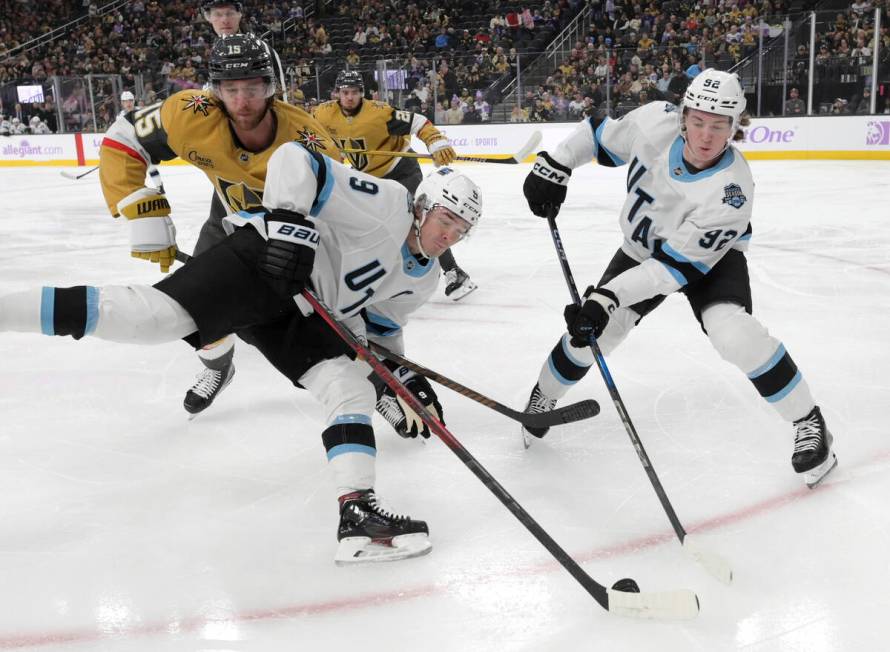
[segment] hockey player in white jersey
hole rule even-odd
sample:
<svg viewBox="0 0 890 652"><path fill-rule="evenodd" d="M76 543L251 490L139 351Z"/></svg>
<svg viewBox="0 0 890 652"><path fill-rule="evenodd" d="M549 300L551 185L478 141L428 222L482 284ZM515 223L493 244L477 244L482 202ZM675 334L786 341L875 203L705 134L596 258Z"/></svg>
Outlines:
<svg viewBox="0 0 890 652"><path fill-rule="evenodd" d="M482 216L480 190L466 175L441 167L422 181L413 197L401 184L363 174L294 142L280 146L269 160L262 208L227 217L235 232L153 286L41 288L0 297L0 331L32 332L52 335L91 336L118 342L153 344L183 338L196 349L233 331L257 347L272 364L299 387L305 388L324 405L326 424L321 435L340 502L337 563L395 560L425 554L431 549L426 522L386 512L374 494L376 445L371 421L377 399L367 363L352 359L351 351L324 321L293 297L309 286L355 334L402 353L402 329L409 315L433 295L440 275L437 257L468 234ZM428 380L405 369L395 368L396 377L441 419L442 408ZM395 397L390 408L398 413L406 435L428 434L420 416ZM153 214L130 222L148 221L140 230L155 229L162 240L172 227L169 217Z"/></svg>
<svg viewBox="0 0 890 652"><path fill-rule="evenodd" d="M668 103L649 103L618 120L591 118L584 121L551 153L541 152L523 186L531 211L540 216L557 215L573 169L594 159L608 167L627 165L627 195L619 220L624 239L598 283L587 288L581 306L568 305L564 314L568 331L551 351L532 390L526 412L550 411L564 394L587 373L595 360L589 344L592 335L605 355L614 350L638 322L674 291L684 292L695 315L717 352L747 375L760 395L786 420L793 423L795 435L792 466L812 488L837 464L830 432L802 374L783 345L752 314L751 292L745 252L752 233L750 224L754 185L748 164L732 142L738 135L746 100L736 75L708 68L692 80L678 108ZM543 437L548 429L523 428L526 446L530 435Z"/></svg>

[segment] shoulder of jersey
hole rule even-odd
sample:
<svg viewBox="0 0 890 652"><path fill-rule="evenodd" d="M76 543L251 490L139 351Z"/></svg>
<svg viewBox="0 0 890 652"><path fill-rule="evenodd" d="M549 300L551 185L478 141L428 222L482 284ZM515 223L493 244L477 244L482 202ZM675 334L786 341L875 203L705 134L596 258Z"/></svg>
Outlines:
<svg viewBox="0 0 890 652"><path fill-rule="evenodd" d="M316 112L323 111L330 111L334 109L339 110L339 106L337 100L329 100L319 104L316 108Z"/></svg>
<svg viewBox="0 0 890 652"><path fill-rule="evenodd" d="M384 102L376 100L369 100L368 102L370 106L378 110L386 110L392 108L391 106Z"/></svg>
<svg viewBox="0 0 890 652"><path fill-rule="evenodd" d="M182 120L208 118L215 115L221 115L216 99L212 93L198 89L188 89L176 93L170 96L164 103L165 112L169 113Z"/></svg>

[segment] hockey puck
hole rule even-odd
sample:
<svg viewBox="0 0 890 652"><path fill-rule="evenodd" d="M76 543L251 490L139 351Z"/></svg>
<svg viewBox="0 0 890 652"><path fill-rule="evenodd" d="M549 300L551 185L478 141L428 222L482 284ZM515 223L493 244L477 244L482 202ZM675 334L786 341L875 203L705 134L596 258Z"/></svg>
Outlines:
<svg viewBox="0 0 890 652"><path fill-rule="evenodd" d="M631 578L624 578L615 582L612 586L612 590L633 593L639 593L640 589L636 581Z"/></svg>

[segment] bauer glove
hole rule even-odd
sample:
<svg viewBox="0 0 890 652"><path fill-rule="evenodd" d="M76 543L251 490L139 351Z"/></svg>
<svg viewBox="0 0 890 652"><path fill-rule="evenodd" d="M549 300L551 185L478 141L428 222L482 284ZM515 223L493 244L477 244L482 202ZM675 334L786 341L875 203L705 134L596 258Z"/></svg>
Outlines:
<svg viewBox="0 0 890 652"><path fill-rule="evenodd" d="M315 254L319 241L319 235L313 224L302 214L282 209L277 209L265 215L267 238L266 244L257 261L258 270L273 289L282 297L292 297L303 290L310 278L314 263Z"/></svg>
<svg viewBox="0 0 890 652"><path fill-rule="evenodd" d="M154 189L143 187L124 198L117 205L118 212L128 219L131 256L159 264L162 272L167 274L175 258L176 250L175 238L176 232L170 215L170 205L164 194Z"/></svg>
<svg viewBox="0 0 890 652"><path fill-rule="evenodd" d="M555 217L558 213L561 205L565 200L568 182L572 173L571 169L557 162L545 151L540 151L537 156L532 169L527 176L523 185L523 193L533 214L546 218L551 215Z"/></svg>
<svg viewBox="0 0 890 652"><path fill-rule="evenodd" d="M619 301L614 293L604 288L597 289L591 286L585 292L583 305L570 304L565 307L564 314L568 332L571 336L571 345L578 348L589 345L591 336L598 339L605 329L612 313L619 307Z"/></svg>

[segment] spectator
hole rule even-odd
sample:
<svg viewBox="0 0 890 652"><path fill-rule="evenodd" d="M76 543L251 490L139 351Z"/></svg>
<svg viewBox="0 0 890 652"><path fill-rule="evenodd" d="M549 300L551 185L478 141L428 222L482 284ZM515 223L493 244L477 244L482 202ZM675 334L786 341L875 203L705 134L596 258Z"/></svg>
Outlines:
<svg viewBox="0 0 890 652"><path fill-rule="evenodd" d="M445 113L445 124L462 124L464 117L464 110L462 109L460 100L456 96L452 98L450 108Z"/></svg>
<svg viewBox="0 0 890 652"><path fill-rule="evenodd" d="M799 92L796 87L792 87L789 92L789 97L785 104L785 115L804 115L806 112L806 106L802 99L799 98Z"/></svg>

